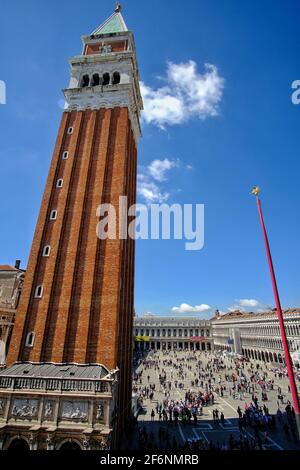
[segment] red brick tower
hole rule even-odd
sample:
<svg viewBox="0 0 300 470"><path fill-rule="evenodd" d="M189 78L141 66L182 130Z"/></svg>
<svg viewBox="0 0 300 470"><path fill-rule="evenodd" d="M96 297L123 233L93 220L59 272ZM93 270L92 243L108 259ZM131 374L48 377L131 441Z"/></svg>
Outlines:
<svg viewBox="0 0 300 470"><path fill-rule="evenodd" d="M110 369L119 368L118 403L118 415L121 421L129 415L131 399L131 376L134 276L134 241L130 239L100 240L95 233L99 219L96 215L97 207L102 203L111 203L118 210L120 196L127 196L129 205L134 204L136 196L137 144L140 135L139 116L142 105L133 34L129 32L117 5L115 12L98 28L90 35L83 37L83 53L70 59L71 75L69 88L64 90L67 107L63 113L33 241L23 290L20 301L7 361L8 367L17 361L90 364L99 363Z"/></svg>

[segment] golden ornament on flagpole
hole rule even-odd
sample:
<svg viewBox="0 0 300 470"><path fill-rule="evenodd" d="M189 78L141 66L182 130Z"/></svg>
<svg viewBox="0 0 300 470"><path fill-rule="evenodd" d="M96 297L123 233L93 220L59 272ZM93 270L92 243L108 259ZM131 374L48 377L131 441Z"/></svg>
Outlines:
<svg viewBox="0 0 300 470"><path fill-rule="evenodd" d="M258 196L260 191L260 188L258 186L254 186L252 189L251 193L255 195L256 196Z"/></svg>

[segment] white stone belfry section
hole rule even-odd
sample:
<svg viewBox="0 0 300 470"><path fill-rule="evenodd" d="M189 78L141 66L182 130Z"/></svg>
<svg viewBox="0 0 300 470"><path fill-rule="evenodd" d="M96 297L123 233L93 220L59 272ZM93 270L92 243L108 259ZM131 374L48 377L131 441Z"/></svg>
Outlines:
<svg viewBox="0 0 300 470"><path fill-rule="evenodd" d="M137 143L141 134L140 123L140 113L143 107L139 84L139 78L133 34L128 30L120 12L115 13L90 35L82 37L84 47L81 55L73 57L70 61L71 73L69 87L63 91L67 105L65 111L121 107L127 107L129 111L129 117L136 142ZM96 85L92 84L94 75L99 75L100 81ZM114 83L114 73L119 75L118 83ZM116 24L116 17L119 23Z"/></svg>

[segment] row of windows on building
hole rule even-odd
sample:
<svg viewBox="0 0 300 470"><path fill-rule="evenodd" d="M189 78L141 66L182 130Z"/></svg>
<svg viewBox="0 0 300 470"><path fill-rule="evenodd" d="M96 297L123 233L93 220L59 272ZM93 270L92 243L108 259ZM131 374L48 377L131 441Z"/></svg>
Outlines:
<svg viewBox="0 0 300 470"><path fill-rule="evenodd" d="M274 349L283 349L282 339L266 338L256 338L251 340L249 339L244 339L243 337L242 344L244 346L257 348L255 347ZM290 349L293 350L298 349L298 344L297 340L289 339L288 341Z"/></svg>
<svg viewBox="0 0 300 470"><path fill-rule="evenodd" d="M120 73L115 71L112 75L106 72L102 76L97 73L92 74L91 76L87 74L83 75L81 79L80 85L82 88L91 86L92 87L102 85L102 86L106 86L112 84L112 85L116 85L120 83Z"/></svg>
<svg viewBox="0 0 300 470"><path fill-rule="evenodd" d="M255 327L245 327L240 331L243 336L249 335L258 336L280 336L280 330L279 325L263 325ZM285 322L285 328L286 334L290 336L300 336L300 326L297 324L289 323ZM229 334L229 329L216 328L214 331L215 334Z"/></svg>
<svg viewBox="0 0 300 470"><path fill-rule="evenodd" d="M282 340L279 338L256 337L250 338L241 337L241 344L242 348L246 348L257 349L259 348L264 349L283 350ZM216 348L221 347L228 346L228 338L221 338L214 336L214 343ZM300 340L296 339L288 339L288 342L290 351L295 351L300 349Z"/></svg>
<svg viewBox="0 0 300 470"><path fill-rule="evenodd" d="M188 335L188 329L173 329L173 336L172 334L172 330L170 329L161 329L156 330L152 329L153 330L145 329L147 330L142 329L138 330L138 329L135 330L136 336L150 336L150 330L151 332L151 336L154 337L154 336L158 337L162 336L163 337L172 337L170 336L177 337L175 336L182 337L182 336L187 337ZM205 336L205 331L204 329L198 330L200 329L190 329L189 331L189 335L192 336L199 336L199 330L200 332L200 336ZM206 336L208 337L210 336L210 332L207 328L206 332Z"/></svg>
<svg viewBox="0 0 300 470"><path fill-rule="evenodd" d="M282 343L281 339L262 338L258 337L257 338L249 339L242 338L242 344L243 346L256 347L262 347L278 349L282 349Z"/></svg>
<svg viewBox="0 0 300 470"><path fill-rule="evenodd" d="M248 334L257 335L269 336L280 335L280 330L279 325L266 325L264 326L253 327L249 328L245 329L245 330ZM295 324L286 324L285 327L286 333L289 335L299 335L299 326Z"/></svg>

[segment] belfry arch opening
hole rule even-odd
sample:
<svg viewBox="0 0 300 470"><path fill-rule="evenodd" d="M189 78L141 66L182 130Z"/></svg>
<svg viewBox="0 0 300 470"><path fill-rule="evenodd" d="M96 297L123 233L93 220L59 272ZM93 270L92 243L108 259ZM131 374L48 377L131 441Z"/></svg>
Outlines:
<svg viewBox="0 0 300 470"><path fill-rule="evenodd" d="M93 74L92 79L91 86L96 86L100 85L100 78L98 73L94 73L96 74Z"/></svg>
<svg viewBox="0 0 300 470"><path fill-rule="evenodd" d="M115 85L120 83L120 73L118 72L114 72L113 75L113 79L112 84Z"/></svg>
<svg viewBox="0 0 300 470"><path fill-rule="evenodd" d="M87 87L89 86L89 82L90 80L89 75L85 74L85 76L84 74L81 81L81 85L82 89L83 87Z"/></svg>
<svg viewBox="0 0 300 470"><path fill-rule="evenodd" d="M103 78L102 85L104 86L109 85L110 81L110 77L109 73L105 73L103 74Z"/></svg>

